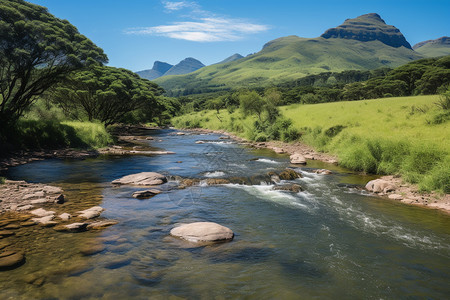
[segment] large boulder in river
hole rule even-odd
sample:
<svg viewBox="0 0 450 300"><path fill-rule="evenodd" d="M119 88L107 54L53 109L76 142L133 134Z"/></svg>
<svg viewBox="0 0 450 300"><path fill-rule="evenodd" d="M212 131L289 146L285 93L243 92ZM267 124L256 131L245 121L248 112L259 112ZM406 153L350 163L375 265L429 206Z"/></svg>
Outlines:
<svg viewBox="0 0 450 300"><path fill-rule="evenodd" d="M306 164L306 159L302 154L298 153L295 153L290 156L290 162L293 164Z"/></svg>
<svg viewBox="0 0 450 300"><path fill-rule="evenodd" d="M156 185L160 185L166 182L167 182L167 178L163 175L155 172L142 172L140 173L128 175L116 180L112 181L112 184L127 185L150 186Z"/></svg>
<svg viewBox="0 0 450 300"><path fill-rule="evenodd" d="M368 191L375 193L385 193L390 192L395 190L395 186L388 181L381 179L377 179L368 182L365 187Z"/></svg>
<svg viewBox="0 0 450 300"><path fill-rule="evenodd" d="M213 242L220 241L233 240L234 234L232 230L216 223L210 222L194 222L196 223L185 224L174 228L169 233L173 236L178 237L191 242Z"/></svg>

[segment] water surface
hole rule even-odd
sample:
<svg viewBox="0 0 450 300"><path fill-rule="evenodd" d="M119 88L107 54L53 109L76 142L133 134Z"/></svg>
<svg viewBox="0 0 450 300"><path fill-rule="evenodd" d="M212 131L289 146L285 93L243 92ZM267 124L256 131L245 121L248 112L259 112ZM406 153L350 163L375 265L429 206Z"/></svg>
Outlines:
<svg viewBox="0 0 450 300"><path fill-rule="evenodd" d="M120 223L100 232L62 233L37 226L21 231L14 241L26 249L27 263L18 269L0 273L0 288L4 299L127 299L167 298L173 296L191 299L232 298L261 299L407 299L446 299L450 293L450 217L443 213L372 197L354 186L364 184L370 179L332 165L311 161L306 168L296 168L304 177L293 181L305 188L305 192L293 193L272 190L271 184L246 185L196 186L178 190L173 182L161 187L164 192L150 199L138 200L131 197L136 187L113 187L109 182L122 176L143 171L156 171L167 175L197 178L252 177L291 166L286 155L277 155L270 151L246 148L212 134L175 136L170 129L151 132L156 140L147 142L153 146L177 153L172 155L115 157L107 156L84 160L49 160L32 163L10 169L8 177L63 186L68 199L64 208L68 210L100 205L106 209L102 216ZM235 239L231 242L201 247L170 237L169 232L176 224L210 220L231 228L235 233ZM81 247L93 241L105 244L105 250L93 256L82 256L79 252ZM316 168L329 168L334 175L318 175L311 172ZM33 278L43 278L30 284ZM199 139L207 143L195 144Z"/></svg>

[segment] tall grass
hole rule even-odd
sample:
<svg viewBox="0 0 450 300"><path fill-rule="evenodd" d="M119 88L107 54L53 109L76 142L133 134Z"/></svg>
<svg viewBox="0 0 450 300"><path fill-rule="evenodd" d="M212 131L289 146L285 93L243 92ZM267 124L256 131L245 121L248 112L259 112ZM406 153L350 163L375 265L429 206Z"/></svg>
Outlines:
<svg viewBox="0 0 450 300"><path fill-rule="evenodd" d="M283 107L280 110L283 116L292 120L293 128L302 132L301 141L314 147L318 150L338 155L340 165L353 170L367 173L400 175L409 182L418 184L420 189L424 191L436 190L445 193L450 193L450 123L447 117L440 122L433 122L437 116L441 116L443 112L436 104L440 96L415 96L347 102L339 102L309 105L301 105L297 104ZM215 111L205 111L182 116L172 120L176 127L198 127L227 130L246 138L254 138L251 125L254 120L240 116L239 112L229 113L223 109L217 117Z"/></svg>
<svg viewBox="0 0 450 300"><path fill-rule="evenodd" d="M102 124L98 123L84 122L66 122L50 121L28 120L20 120L13 133L12 131L7 138L7 142L11 144L14 148L33 149L43 149L41 148L51 149L63 147L87 148L96 148L105 146L113 140Z"/></svg>

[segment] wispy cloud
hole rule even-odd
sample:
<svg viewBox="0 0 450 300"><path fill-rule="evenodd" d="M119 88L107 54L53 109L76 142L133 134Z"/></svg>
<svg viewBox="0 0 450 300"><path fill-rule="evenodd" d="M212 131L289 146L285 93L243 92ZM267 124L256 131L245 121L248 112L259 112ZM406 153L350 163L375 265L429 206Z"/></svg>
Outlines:
<svg viewBox="0 0 450 300"><path fill-rule="evenodd" d="M191 8L195 9L199 6L194 2L183 1L173 2L167 1L163 1L163 4L166 10L170 12L177 11L181 10L185 8Z"/></svg>
<svg viewBox="0 0 450 300"><path fill-rule="evenodd" d="M190 17L194 21L175 22L168 25L164 25L129 29L125 31L127 34L150 35L163 36L171 38L197 42L235 41L242 39L247 35L267 31L270 26L252 23L245 20L217 16L213 13L202 10L200 6L195 2L180 1L176 2L163 1L163 5L167 11L172 12L179 11L183 9L188 9L190 13Z"/></svg>

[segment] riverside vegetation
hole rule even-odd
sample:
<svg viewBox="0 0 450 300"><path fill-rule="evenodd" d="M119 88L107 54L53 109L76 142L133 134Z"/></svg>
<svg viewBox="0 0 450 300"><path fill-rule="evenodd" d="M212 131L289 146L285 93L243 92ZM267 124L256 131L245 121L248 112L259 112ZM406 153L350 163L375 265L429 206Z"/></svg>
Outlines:
<svg viewBox="0 0 450 300"><path fill-rule="evenodd" d="M105 127L119 123L155 122L161 124L167 123L177 106L176 100L160 97L163 90L155 84L126 69L104 66L108 61L106 54L90 40L79 33L77 29L67 21L59 19L49 13L46 8L20 0L7 0L0 3L0 34L2 41L0 48L0 155L15 149L32 148L85 147L101 147L113 141Z"/></svg>
<svg viewBox="0 0 450 300"><path fill-rule="evenodd" d="M280 139L284 141L299 140L312 146L321 151L331 152L339 157L339 164L353 170L379 174L401 174L407 181L418 184L423 191L437 190L444 193L450 193L450 169L449 140L445 138L450 131L448 119L448 105L450 101L450 93L443 96L424 96L404 97L316 104L298 104L283 106L276 110L279 115L276 121L266 127L262 126L257 113L251 115L245 114L245 108L230 112L226 109L195 112L174 118L173 123L179 127L189 128L198 127L232 132L244 138L256 141L265 141L269 139ZM268 113L261 112L261 118L270 118ZM443 106L447 107L444 111Z"/></svg>

